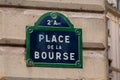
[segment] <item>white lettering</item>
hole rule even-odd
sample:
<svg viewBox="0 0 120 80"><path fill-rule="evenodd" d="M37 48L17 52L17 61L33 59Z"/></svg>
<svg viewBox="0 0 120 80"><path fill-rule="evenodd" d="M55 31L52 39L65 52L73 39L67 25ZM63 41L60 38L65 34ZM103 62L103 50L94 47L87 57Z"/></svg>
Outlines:
<svg viewBox="0 0 120 80"><path fill-rule="evenodd" d="M57 42L56 37L54 34L52 37L52 41L50 42Z"/></svg>
<svg viewBox="0 0 120 80"><path fill-rule="evenodd" d="M62 46L61 45L57 45L56 44L55 49L59 50L57 49L62 49Z"/></svg>
<svg viewBox="0 0 120 80"><path fill-rule="evenodd" d="M35 51L34 55L35 59L39 59L39 52Z"/></svg>
<svg viewBox="0 0 120 80"><path fill-rule="evenodd" d="M51 25L51 20L47 20L47 25Z"/></svg>
<svg viewBox="0 0 120 80"><path fill-rule="evenodd" d="M49 58L49 59L53 59L54 57L54 52L48 52Z"/></svg>
<svg viewBox="0 0 120 80"><path fill-rule="evenodd" d="M62 59L67 60L68 60L68 53L65 53L63 54L64 58Z"/></svg>
<svg viewBox="0 0 120 80"><path fill-rule="evenodd" d="M61 34L58 38L58 41L61 43L63 43L63 36Z"/></svg>
<svg viewBox="0 0 120 80"><path fill-rule="evenodd" d="M56 21L55 19L53 25L61 25L61 23Z"/></svg>
<svg viewBox="0 0 120 80"><path fill-rule="evenodd" d="M50 42L50 40L48 40L48 35L46 35L46 42Z"/></svg>
<svg viewBox="0 0 120 80"><path fill-rule="evenodd" d="M39 41L40 43L42 39L43 40L44 39L44 35L40 34L39 35Z"/></svg>
<svg viewBox="0 0 120 80"><path fill-rule="evenodd" d="M70 60L75 60L74 55L76 54L74 53L70 53Z"/></svg>
<svg viewBox="0 0 120 80"><path fill-rule="evenodd" d="M61 60L61 53L60 52L56 52L56 60Z"/></svg>
<svg viewBox="0 0 120 80"><path fill-rule="evenodd" d="M53 35L51 36L39 34L39 42L40 42L44 40L46 40L44 41L49 43L52 42L58 43L57 42L61 43L65 42L66 43L70 43L70 36L66 36L60 35L59 36Z"/></svg>
<svg viewBox="0 0 120 80"><path fill-rule="evenodd" d="M48 46L47 44L47 49L51 49L49 44Z"/></svg>
<svg viewBox="0 0 120 80"><path fill-rule="evenodd" d="M58 25L56 20L54 20L54 25Z"/></svg>
<svg viewBox="0 0 120 80"><path fill-rule="evenodd" d="M47 57L47 56L46 52L42 52L41 54L41 58L44 59L48 58Z"/></svg>
<svg viewBox="0 0 120 80"><path fill-rule="evenodd" d="M47 45L47 49L54 49L54 45Z"/></svg>
<svg viewBox="0 0 120 80"><path fill-rule="evenodd" d="M45 53L47 52L43 52L39 53L38 51L35 51L34 54L34 58L37 59L41 59L46 60L44 59L54 60L52 59L57 60L75 60L75 53L71 53L63 52L65 53L55 52L49 52Z"/></svg>
<svg viewBox="0 0 120 80"><path fill-rule="evenodd" d="M70 39L69 41L70 36L65 36L65 43L70 43Z"/></svg>

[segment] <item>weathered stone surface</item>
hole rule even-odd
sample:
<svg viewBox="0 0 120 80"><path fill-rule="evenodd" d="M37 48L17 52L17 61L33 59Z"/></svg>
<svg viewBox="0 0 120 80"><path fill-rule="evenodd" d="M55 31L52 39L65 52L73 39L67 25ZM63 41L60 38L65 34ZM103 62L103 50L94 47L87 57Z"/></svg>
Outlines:
<svg viewBox="0 0 120 80"><path fill-rule="evenodd" d="M2 73L1 70L3 70L4 75L9 77L13 77L30 78L43 78L47 79L45 78L52 79L77 79L94 80L107 80L106 77L107 79L106 68L106 58L104 53L106 52L102 51L83 51L83 67L84 65L83 69L79 69L63 68L52 68L36 67L26 67L25 53L25 49L21 47L10 47L0 46L0 73Z"/></svg>
<svg viewBox="0 0 120 80"><path fill-rule="evenodd" d="M71 0L0 0L0 5L3 6L9 6L20 7L35 8L41 8L42 10L42 8L46 9L44 8L51 9L61 9L70 10L74 10L78 11L76 10L83 11L96 11L103 12L105 8L104 4L104 0L89 0L91 1L85 0L73 0L75 1Z"/></svg>
<svg viewBox="0 0 120 80"><path fill-rule="evenodd" d="M83 53L83 62L84 66L83 69L79 69L63 68L54 68L34 67L26 67L25 52L25 48L21 47L20 47L0 46L0 74L5 76L7 80L20 78L31 79L54 79L52 80L59 79L72 80L76 79L81 80L79 79L86 80L107 80L107 76L106 61L107 63L106 56L106 51L104 50L84 50ZM2 7L1 9L0 7L0 39L6 39L4 38L12 39L25 40L25 29L26 25L34 25L34 22L43 14L49 11L53 11L51 10L38 10L28 9L10 8L6 8ZM78 12L72 12L58 11L58 12L62 13L69 18L74 25L75 28L82 28L83 32L83 42L98 43L102 43L105 47L106 45L106 29L105 25L104 14L100 13L101 14L96 13ZM68 0L64 1L67 3L70 1ZM28 0L31 1L33 0ZM48 1L50 0L46 0Z"/></svg>
<svg viewBox="0 0 120 80"><path fill-rule="evenodd" d="M47 10L34 10L26 9L10 8L0 8L0 12L2 19L2 21L0 18L1 23L0 28L1 32L0 33L1 34L3 35L0 35L0 38L6 38L21 39L25 39L25 29L26 25L32 25L30 26L34 25L34 24L41 15L49 11ZM82 28L83 30L83 41L86 42L97 42L95 43L99 42L104 44L105 45L106 30L105 25L104 14L87 13L83 13L67 12L61 11L61 13L62 13L68 17L74 25L75 28Z"/></svg>

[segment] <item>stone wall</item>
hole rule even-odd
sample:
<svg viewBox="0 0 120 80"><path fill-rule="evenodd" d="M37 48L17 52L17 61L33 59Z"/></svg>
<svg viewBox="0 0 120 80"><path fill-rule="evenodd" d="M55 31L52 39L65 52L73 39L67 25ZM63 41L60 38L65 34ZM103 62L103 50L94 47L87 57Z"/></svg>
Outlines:
<svg viewBox="0 0 120 80"><path fill-rule="evenodd" d="M60 79L71 80L77 79L80 80L107 80L108 75L107 74L108 70L107 69L107 61L106 54L107 56L106 47L106 35L107 37L106 30L105 18L104 9L104 1L102 0L96 0L88 1L88 3L87 3L83 1L74 0L76 1L68 0L70 1L66 0L65 1L61 0L52 1L48 0L44 1L44 0L18 0L20 1L15 0L11 0L10 2L7 0L1 0L0 3L1 6L0 11L0 62L0 78L2 79L4 78L9 80L18 79L38 79L45 80L43 79L51 80L49 79L56 80L62 80ZM6 44L11 42L8 40L21 40L25 41L26 37L25 36L25 29L26 25L34 25L34 24L41 15L47 12L51 12L51 11L55 12L59 12L63 14L69 18L74 25L75 28L82 28L83 32L83 41L86 45L83 44L84 47L89 46L88 49L84 48L83 53L83 69L60 68L56 68L36 67L26 67L25 52L25 47L21 46L16 46L6 45ZM63 5L64 3L67 4L72 5L77 4L83 5L84 9L83 10L79 9L78 8L79 5L77 5L77 9L75 6L75 10L71 9L73 7L71 6L69 8L65 6L62 9L61 5L58 10L55 9L57 9L55 5L51 8L45 8L41 9L47 5L41 6L36 4L42 2L43 2L49 4L51 3L54 4L58 3ZM95 10L86 5L89 5L89 3L91 7L97 6ZM103 49L100 48L98 44L101 44L103 47ZM32 4L33 1L33 6L28 4ZM92 44L88 45L87 43Z"/></svg>

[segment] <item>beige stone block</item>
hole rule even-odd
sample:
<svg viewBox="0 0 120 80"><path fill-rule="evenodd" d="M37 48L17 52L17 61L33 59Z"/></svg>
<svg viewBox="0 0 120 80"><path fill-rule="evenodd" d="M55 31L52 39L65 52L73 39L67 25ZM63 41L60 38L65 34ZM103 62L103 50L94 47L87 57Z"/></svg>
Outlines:
<svg viewBox="0 0 120 80"><path fill-rule="evenodd" d="M0 80L4 77L5 77L4 70L4 64L3 63L0 63ZM3 56L0 56L0 62L1 62L5 59L4 58Z"/></svg>
<svg viewBox="0 0 120 80"><path fill-rule="evenodd" d="M94 19L90 18L81 18L83 19L79 18L71 18L72 23L73 21L74 26L78 28L82 28L83 32L83 41L86 42L93 42L98 43L96 42L101 42L105 44L105 40L106 34L105 36L106 32L105 21L102 19L98 19L92 18Z"/></svg>
<svg viewBox="0 0 120 80"><path fill-rule="evenodd" d="M90 1L86 0L73 0L75 1L71 0L1 0L0 3L0 5L6 6L11 5L11 6L15 6L19 7L20 6L24 7L28 7L32 8L30 7L37 8L42 8L57 9L62 9L73 10L77 10L92 11L104 11L105 7L104 4L104 0L88 0Z"/></svg>
<svg viewBox="0 0 120 80"><path fill-rule="evenodd" d="M21 47L22 48L18 47L6 47L0 46L1 55L0 56L3 60L0 60L0 64L4 64L4 68L3 66L2 68L4 71L4 75L11 77L15 77L32 78L39 78L56 79L78 79L93 80L91 79L96 80L108 80L106 79L107 77L106 60L106 58L104 53L106 53L103 51L83 51L83 69L67 68L51 68L45 67L47 68L43 67L26 67L25 53L25 49ZM1 65L0 68L1 69Z"/></svg>
<svg viewBox="0 0 120 80"><path fill-rule="evenodd" d="M31 10L25 9L8 8L1 8L0 10L2 10L3 19L1 20L3 21L1 25L3 26L3 30L2 28L4 38L5 38L25 39L25 35L26 33L25 28L28 24L29 25L33 26L34 24L41 15L47 12L49 12L49 10L35 10L29 9ZM62 13L69 18L74 25L75 28L82 28L83 30L83 41L86 42L93 42L98 43L96 42L104 43L105 46L106 29L105 25L104 14L86 13L81 13L71 12L57 11L61 13Z"/></svg>
<svg viewBox="0 0 120 80"><path fill-rule="evenodd" d="M3 20L2 11L0 9L0 39L3 35L3 30L2 32L3 28L2 24Z"/></svg>
<svg viewBox="0 0 120 80"><path fill-rule="evenodd" d="M0 80L5 77L4 68L4 64L1 62L4 62L4 58L5 59L2 55L4 50L6 50L4 48L0 48Z"/></svg>

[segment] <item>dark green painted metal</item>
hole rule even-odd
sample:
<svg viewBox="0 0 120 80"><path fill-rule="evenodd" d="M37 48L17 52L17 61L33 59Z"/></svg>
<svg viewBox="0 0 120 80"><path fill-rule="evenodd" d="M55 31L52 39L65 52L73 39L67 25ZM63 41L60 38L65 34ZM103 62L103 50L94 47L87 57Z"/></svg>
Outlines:
<svg viewBox="0 0 120 80"><path fill-rule="evenodd" d="M39 18L37 22L36 22L34 26L26 26L26 65L30 67L30 66L33 67L31 66L36 67L50 67L65 68L83 68L83 61L82 48L83 44L82 46L82 29L74 28L74 27L71 23L68 18L63 15L59 13L56 13L56 14L61 16L66 19L69 25L70 26L72 26L70 28L66 28L62 27L63 28L53 27L49 27L45 26L47 27L40 26L38 27L39 22L43 19L44 19L44 17L49 15L51 12L49 12L45 14ZM30 58L30 33L33 33L31 32L35 30L40 30L55 31L64 31L69 32L67 31L73 32L77 33L75 34L78 35L79 39L78 37L79 41L78 39L79 43L78 44L79 48L78 46L79 50L78 48L79 52L79 61L75 64L54 64L46 63L48 64L44 63L37 63L33 62Z"/></svg>

